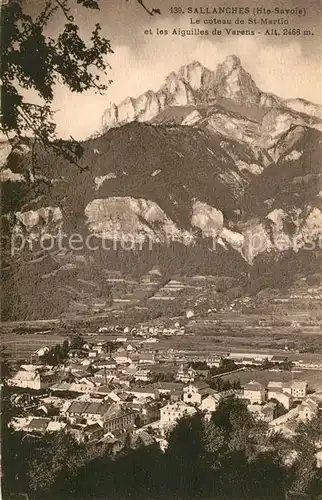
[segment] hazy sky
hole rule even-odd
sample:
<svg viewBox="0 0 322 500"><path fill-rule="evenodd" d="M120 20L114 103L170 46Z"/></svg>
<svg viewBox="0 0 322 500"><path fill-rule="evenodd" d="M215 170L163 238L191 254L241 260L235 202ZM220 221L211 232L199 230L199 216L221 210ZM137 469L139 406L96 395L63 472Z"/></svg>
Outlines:
<svg viewBox="0 0 322 500"><path fill-rule="evenodd" d="M290 26L278 26L279 29L296 27L313 30L316 36L272 37L249 36L193 37L168 36L164 37L144 35L144 29L159 27L170 31L174 28L190 29L190 15L176 16L170 14L170 6L182 6L185 10L189 6L203 7L236 6L257 6L268 7L268 3L259 3L254 0L232 0L207 4L196 0L172 0L146 0L146 6L160 8L163 15L151 17L133 0L100 0L101 10L97 12L77 7L73 12L84 36L88 36L97 20L101 24L104 35L111 40L114 53L107 57L112 69L108 75L114 82L103 97L89 92L80 95L74 94L62 87L57 87L54 108L58 110L56 115L57 125L57 132L63 136L68 136L72 133L74 137L81 139L87 137L98 129L103 111L113 102L118 103L128 96L135 97L149 89L157 90L171 71L177 71L181 65L197 60L212 70L230 53L239 56L245 69L249 71L260 89L272 92L284 97L300 97L321 103L321 59L320 0L302 1L307 10L307 17L296 17ZM285 0L285 2L270 2L270 8L277 7L290 8L299 6L298 0ZM44 0L25 0L32 12L44 5ZM50 27L53 34L62 28L63 17L57 16ZM215 14L201 17L222 17ZM284 15L276 17L292 19Z"/></svg>

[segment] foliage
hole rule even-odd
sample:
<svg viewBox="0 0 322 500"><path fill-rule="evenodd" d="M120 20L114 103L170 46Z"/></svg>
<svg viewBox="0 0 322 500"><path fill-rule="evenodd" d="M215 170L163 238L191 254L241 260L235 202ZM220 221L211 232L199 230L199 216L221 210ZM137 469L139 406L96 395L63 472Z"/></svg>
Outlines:
<svg viewBox="0 0 322 500"><path fill-rule="evenodd" d="M221 392L232 389L241 389L240 381L238 380L231 381L227 380L223 380L223 378L219 377L215 377L217 378L211 378L207 380L208 385L213 389L219 391L217 392Z"/></svg>
<svg viewBox="0 0 322 500"><path fill-rule="evenodd" d="M91 36L90 43L86 43L79 33L79 28L72 15L68 0L47 0L44 8L35 18L24 11L19 1L13 0L1 5L2 24L1 55L1 82L2 104L1 127L4 133L18 136L33 135L35 145L37 141L63 155L67 160L76 163L82 153L82 148L75 142L67 143L57 138L55 131L54 113L51 106L54 96L55 85L60 82L65 85L73 92L79 93L90 89L101 94L109 86L101 80L102 73L106 75L108 67L104 57L112 51L109 40L101 36L101 25L96 24ZM47 35L46 29L50 20L60 12L63 12L66 22L55 39ZM87 9L99 9L98 0L77 0L78 4ZM26 95L29 90L36 91L40 104L28 101Z"/></svg>
<svg viewBox="0 0 322 500"><path fill-rule="evenodd" d="M311 493L315 499L321 486L314 455L316 448L314 443L321 434L321 419L316 419L300 426L293 442L280 435L267 433L267 424L255 420L241 400L230 398L222 401L210 420L205 419L202 413L183 418L168 436L168 448L163 454L156 443L145 448L142 441L136 449L132 450L130 436L125 436L123 450L114 457L110 455L107 447L77 444L72 438L60 433L35 440L22 438L21 433L5 434L4 473L6 490L17 491L17 477L20 489L27 491L31 499L48 498L63 500L87 500L97 498L109 498L170 499L210 498L221 500L284 500L286 493L291 490L300 493ZM294 448L298 454L292 467L285 465L285 459Z"/></svg>
<svg viewBox="0 0 322 500"><path fill-rule="evenodd" d="M175 381L175 377L173 373L165 372L154 372L153 371L151 383L160 382L173 382Z"/></svg>
<svg viewBox="0 0 322 500"><path fill-rule="evenodd" d="M316 466L316 459L315 454L317 451L317 443L321 440L322 432L322 421L321 416L317 416L310 421L299 424L294 441L295 449L297 455L293 466L294 474L294 478L291 490L298 493L317 494L317 493L322 494L322 479Z"/></svg>
<svg viewBox="0 0 322 500"><path fill-rule="evenodd" d="M83 338L80 334L77 334L71 338L70 344L70 348L71 350L76 349L74 350L81 349L85 343L84 339Z"/></svg>
<svg viewBox="0 0 322 500"><path fill-rule="evenodd" d="M27 13L19 0L10 0L10 2L1 2L1 17L2 21L1 40L1 67L0 71L2 100L1 129L9 137L16 135L21 139L25 136L33 136L33 158L36 144L40 143L46 148L50 147L55 153L61 155L71 163L77 164L83 153L83 147L74 140L64 141L58 138L55 131L56 127L52 105L56 85L60 83L66 86L71 92L80 93L90 90L100 94L105 93L112 81L107 77L110 66L105 57L113 52L110 41L101 34L101 27L98 22L93 29L89 43L83 38L72 14L69 0L46 0L44 8L34 16ZM55 38L48 35L47 27L58 14L63 14L65 23ZM79 6L88 10L98 10L100 0L76 0ZM142 0L136 0L150 15L161 14L159 9L148 9ZM36 98L31 99L27 97L31 90L36 94Z"/></svg>
<svg viewBox="0 0 322 500"><path fill-rule="evenodd" d="M48 364L54 366L56 366L62 363L67 359L69 350L68 342L64 342L61 346L61 344L57 344L49 349L49 351L42 356L42 361L43 361Z"/></svg>
<svg viewBox="0 0 322 500"><path fill-rule="evenodd" d="M10 376L12 372L12 366L10 360L10 356L5 346L1 346L0 349L0 370L1 382L2 384L6 384L7 379L11 377Z"/></svg>

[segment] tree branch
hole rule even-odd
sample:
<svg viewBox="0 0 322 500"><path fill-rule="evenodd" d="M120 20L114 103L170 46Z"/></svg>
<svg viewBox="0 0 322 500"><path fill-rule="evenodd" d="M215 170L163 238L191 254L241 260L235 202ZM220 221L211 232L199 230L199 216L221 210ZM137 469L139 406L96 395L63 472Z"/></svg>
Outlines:
<svg viewBox="0 0 322 500"><path fill-rule="evenodd" d="M156 9L154 8L150 9L146 6L144 1L142 0L136 0L139 5L151 16L153 16L155 14L161 14L161 13L160 9ZM125 0L127 1L129 0Z"/></svg>

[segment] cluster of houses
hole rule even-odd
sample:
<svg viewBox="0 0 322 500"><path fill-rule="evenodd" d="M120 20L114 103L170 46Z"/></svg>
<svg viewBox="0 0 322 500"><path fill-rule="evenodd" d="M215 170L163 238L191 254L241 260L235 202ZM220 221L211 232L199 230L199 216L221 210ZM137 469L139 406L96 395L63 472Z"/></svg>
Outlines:
<svg viewBox="0 0 322 500"><path fill-rule="evenodd" d="M154 338L158 336L163 336L168 337L185 335L185 326L180 324L179 322L175 322L172 326L167 326L163 324L157 325L152 325L142 324L137 327L121 327L117 325L113 326L100 327L98 330L98 334L106 333L130 335L132 337L137 337L146 339L151 337ZM188 312L186 317L190 317Z"/></svg>
<svg viewBox="0 0 322 500"><path fill-rule="evenodd" d="M254 380L246 383L242 389L233 389L219 392L210 387L207 382L209 374L207 370L197 370L181 362L171 376L173 381L166 381L161 377L158 382L153 375L153 368L161 367L156 350L142 351L142 344L127 343L125 339L118 339L121 346L111 352L111 344L102 342L92 343L84 342L81 348L69 350L67 360L55 367L48 366L40 361L36 364L23 364L7 383L19 389L17 393L20 399L25 392L20 390L30 389L27 400L16 406L22 410L12 425L32 435L41 433L62 431L71 433L78 441L90 442L108 439L117 439L127 433L136 433L138 429L147 430L157 439L164 440L168 430L175 426L181 417L202 411L207 419L218 407L221 401L232 396L243 399L255 417L267 421L274 429L279 406L283 405L286 414L296 411L295 419L304 421L310 419L319 412L322 405L318 395L308 395L308 384L304 381L278 382L271 381L265 386ZM221 366L223 357L219 355L206 358L208 367ZM242 365L246 354L232 353L229 358ZM262 363L267 357L253 353L249 359ZM277 364L286 362L284 358L270 356L270 360ZM41 359L48 351L46 347L38 353Z"/></svg>

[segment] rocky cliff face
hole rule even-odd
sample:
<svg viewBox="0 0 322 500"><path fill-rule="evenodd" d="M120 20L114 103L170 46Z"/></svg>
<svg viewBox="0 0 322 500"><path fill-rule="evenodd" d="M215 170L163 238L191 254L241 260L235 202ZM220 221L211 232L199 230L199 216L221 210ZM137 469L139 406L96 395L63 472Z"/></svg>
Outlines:
<svg viewBox="0 0 322 500"><path fill-rule="evenodd" d="M102 130L105 131L111 128L123 125L132 121L148 122L154 119L169 107L188 106L210 106L226 99L245 108L258 108L264 111L275 107L279 108L283 107L313 117L322 118L322 107L302 99L283 99L275 95L263 92L259 89L249 73L245 71L239 58L234 55L230 55L213 71L203 66L197 61L181 67L177 73L173 72L166 77L164 85L156 92L149 90L137 98L127 98L118 105L114 104L103 113L102 120ZM183 124L195 124L198 118L195 114L184 118Z"/></svg>
<svg viewBox="0 0 322 500"><path fill-rule="evenodd" d="M177 73L171 73L157 92L148 91L137 98L129 98L103 113L104 133L84 142L83 166L92 167L81 172L40 149L41 170L35 179L30 176L30 149L27 144L11 148L1 143L0 152L2 163L0 178L3 188L5 227L33 242L38 242L47 234L55 236L59 231L93 236L100 243L111 239L127 248L153 244L153 251L118 254L112 258L111 253L75 254L67 249L61 262L60 252L44 271L43 257L28 256L28 265L18 259L17 273L5 278L10 286L16 286L21 276L28 282L30 270L37 270L38 298L42 301L44 286L59 290L57 310L64 311L72 296L73 307L81 307L85 288L95 281L84 279L84 267L79 268L79 259L83 259L87 275L113 265L120 269L144 266L146 259L154 265L164 262L164 270L171 265L174 270L189 273L193 267L198 273L209 272L239 275L244 270L255 269L259 259L266 259L273 272L276 258L289 252L296 256L302 247L314 244L322 237L321 126L320 107L301 99L284 100L274 95L260 91L237 57L230 56L212 72L197 62L181 67ZM98 297L105 288L104 279L94 290ZM53 182L42 187L41 180L50 176ZM21 306L29 311L28 296Z"/></svg>
<svg viewBox="0 0 322 500"><path fill-rule="evenodd" d="M165 83L158 91L154 92L150 90L137 98L128 98L122 102L118 106L114 105L105 111L102 117L102 127L104 131L114 127L123 125L132 121L150 121L169 106L179 106L211 104L219 97L232 99L244 105L259 105L261 98L261 93L249 74L244 70L239 59L235 56L229 56L223 63L218 65L216 70L212 71L196 62L181 67L177 73L173 72L167 76ZM266 107L269 101L266 99Z"/></svg>
<svg viewBox="0 0 322 500"><path fill-rule="evenodd" d="M250 75L244 69L239 58L233 55L227 57L223 63L218 65L215 75L215 95L234 100L244 105L260 105L261 93Z"/></svg>

